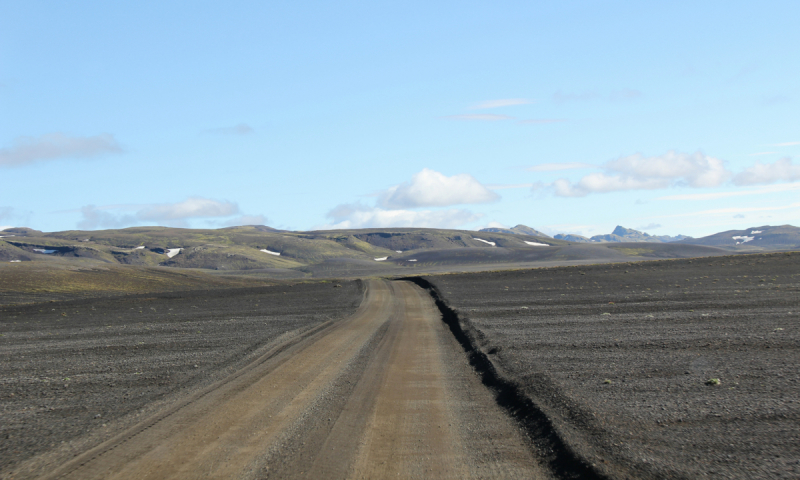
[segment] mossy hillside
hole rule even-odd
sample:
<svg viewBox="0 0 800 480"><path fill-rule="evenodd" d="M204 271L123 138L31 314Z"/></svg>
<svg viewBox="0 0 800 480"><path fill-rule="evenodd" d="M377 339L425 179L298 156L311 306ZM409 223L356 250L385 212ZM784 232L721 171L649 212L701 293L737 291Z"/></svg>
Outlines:
<svg viewBox="0 0 800 480"><path fill-rule="evenodd" d="M28 261L32 255L28 252L20 248L5 241L0 240L0 262L9 262L15 260Z"/></svg>
<svg viewBox="0 0 800 480"><path fill-rule="evenodd" d="M148 249L191 248L213 245L223 247L249 247L257 251L263 249L281 253L281 257L288 257L300 263L315 263L331 258L366 258L370 255L386 254L385 250L349 242L342 243L333 238L309 237L300 233L288 232L266 232L253 227L238 227L213 230L181 229L162 227L136 227L118 230L92 231L71 231L46 234L51 238L74 241L88 241L95 244L133 249L137 246L144 246Z"/></svg>
<svg viewBox="0 0 800 480"><path fill-rule="evenodd" d="M54 239L43 237L11 237L6 243L10 244L25 252L28 257L33 260L40 260L44 257L68 257L89 258L108 263L117 263L117 261L109 248L105 246L88 243L78 243L78 244L60 239ZM55 253L45 254L34 251L37 249L46 249L55 250Z"/></svg>
<svg viewBox="0 0 800 480"><path fill-rule="evenodd" d="M163 264L167 266L190 268L199 268L217 270L244 270L274 268L284 268L289 269L299 267L306 264L289 257L272 255L246 246L203 245L195 247L186 248L176 256L166 260Z"/></svg>

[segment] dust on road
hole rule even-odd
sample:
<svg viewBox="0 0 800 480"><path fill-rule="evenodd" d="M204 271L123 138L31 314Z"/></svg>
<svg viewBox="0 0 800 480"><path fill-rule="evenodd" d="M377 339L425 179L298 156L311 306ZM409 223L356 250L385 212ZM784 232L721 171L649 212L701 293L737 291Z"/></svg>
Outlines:
<svg viewBox="0 0 800 480"><path fill-rule="evenodd" d="M411 283L374 280L369 282L364 302L353 317L320 329L299 341L277 347L241 371L209 389L136 426L52 471L50 478L134 478L139 479L190 478L546 478L517 426L506 416L472 370L454 337L447 331L429 295Z"/></svg>

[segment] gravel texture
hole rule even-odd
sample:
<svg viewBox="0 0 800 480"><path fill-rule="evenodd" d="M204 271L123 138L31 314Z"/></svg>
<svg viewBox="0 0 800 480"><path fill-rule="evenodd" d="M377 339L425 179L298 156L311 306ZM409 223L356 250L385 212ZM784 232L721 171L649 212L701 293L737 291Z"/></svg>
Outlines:
<svg viewBox="0 0 800 480"><path fill-rule="evenodd" d="M603 474L613 478L798 478L800 469L800 252L779 253L437 276L426 277L458 315L461 324L504 377L516 383L549 418L566 444Z"/></svg>
<svg viewBox="0 0 800 480"><path fill-rule="evenodd" d="M327 321L335 321L353 313L361 302L363 293L360 281L308 283L252 288L196 290L176 293L129 295L101 295L91 298L0 307L0 479L22 461L38 455L50 462L57 462L108 437L138 418L239 368L277 342Z"/></svg>

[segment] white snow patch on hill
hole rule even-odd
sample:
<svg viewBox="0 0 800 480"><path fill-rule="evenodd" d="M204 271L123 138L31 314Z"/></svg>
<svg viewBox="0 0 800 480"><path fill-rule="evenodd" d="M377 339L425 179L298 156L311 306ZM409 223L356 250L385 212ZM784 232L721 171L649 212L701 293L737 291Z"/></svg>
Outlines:
<svg viewBox="0 0 800 480"><path fill-rule="evenodd" d="M410 259L407 261L412 262L417 262L417 259Z"/></svg>
<svg viewBox="0 0 800 480"><path fill-rule="evenodd" d="M56 250L42 249L33 249L33 251L45 254L52 254L56 252Z"/></svg>
<svg viewBox="0 0 800 480"><path fill-rule="evenodd" d="M282 255L278 252L274 252L266 249L261 249L260 251L265 253L277 256L278 256Z"/></svg>
<svg viewBox="0 0 800 480"><path fill-rule="evenodd" d="M488 244L492 246L496 246L496 243L494 242L492 242L478 238L474 238L474 240L475 240Z"/></svg>
<svg viewBox="0 0 800 480"><path fill-rule="evenodd" d="M732 239L738 241L737 244L750 242L750 241L754 240L755 237L749 236L733 236Z"/></svg>
<svg viewBox="0 0 800 480"><path fill-rule="evenodd" d="M383 261L387 260L388 257L379 257L381 258L376 258L373 260L378 261Z"/></svg>
<svg viewBox="0 0 800 480"><path fill-rule="evenodd" d="M758 230L754 230L750 232L750 235L759 234L764 232L759 230Z"/></svg>
<svg viewBox="0 0 800 480"><path fill-rule="evenodd" d="M166 255L170 258L172 258L178 254L182 251L182 248L176 248L172 249L168 249Z"/></svg>
<svg viewBox="0 0 800 480"><path fill-rule="evenodd" d="M548 244L541 243L535 242L525 241L524 243L525 243L532 246L551 246Z"/></svg>
<svg viewBox="0 0 800 480"><path fill-rule="evenodd" d="M138 246L133 249L143 249L146 247L144 246Z"/></svg>

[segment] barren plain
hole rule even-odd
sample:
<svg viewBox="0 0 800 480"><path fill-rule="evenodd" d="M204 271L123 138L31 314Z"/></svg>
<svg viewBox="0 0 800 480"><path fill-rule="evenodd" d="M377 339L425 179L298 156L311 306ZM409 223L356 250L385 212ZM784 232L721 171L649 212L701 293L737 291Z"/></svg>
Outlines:
<svg viewBox="0 0 800 480"><path fill-rule="evenodd" d="M518 416L531 430L544 429L556 435L572 453L592 465L598 474L613 478L798 478L800 469L800 252L794 252L452 275L426 277L444 303L456 313L458 325L480 356L487 358L495 372L532 401Z"/></svg>
<svg viewBox="0 0 800 480"><path fill-rule="evenodd" d="M0 289L0 478L574 478L792 478L800 475L800 387L797 373L800 366L800 251L437 275L390 280L273 281L144 267L80 270L16 264L4 267Z"/></svg>

